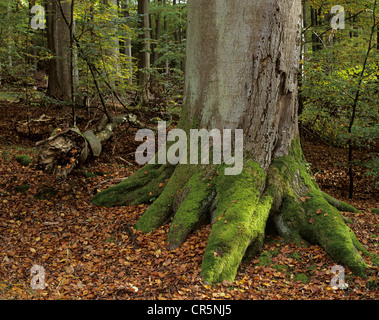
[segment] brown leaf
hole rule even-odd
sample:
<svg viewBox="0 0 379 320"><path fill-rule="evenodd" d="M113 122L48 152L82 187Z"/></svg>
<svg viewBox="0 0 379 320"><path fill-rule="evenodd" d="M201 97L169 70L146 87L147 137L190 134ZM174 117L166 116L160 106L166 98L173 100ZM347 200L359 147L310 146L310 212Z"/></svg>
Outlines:
<svg viewBox="0 0 379 320"><path fill-rule="evenodd" d="M222 285L226 287L231 285L233 284L229 281L228 280L224 280L222 283Z"/></svg>
<svg viewBox="0 0 379 320"><path fill-rule="evenodd" d="M318 214L318 215L322 213L322 209L318 209L316 213Z"/></svg>

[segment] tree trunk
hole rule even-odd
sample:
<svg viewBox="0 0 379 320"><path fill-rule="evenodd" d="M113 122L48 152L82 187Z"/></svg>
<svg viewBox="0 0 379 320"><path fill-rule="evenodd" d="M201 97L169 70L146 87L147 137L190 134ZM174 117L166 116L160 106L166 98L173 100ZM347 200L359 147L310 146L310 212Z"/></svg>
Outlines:
<svg viewBox="0 0 379 320"><path fill-rule="evenodd" d="M10 3L8 3L6 8L6 12L7 18L9 22L8 31L8 68L9 72L11 71L13 67L12 51L12 30L10 20L10 11L11 13Z"/></svg>
<svg viewBox="0 0 379 320"><path fill-rule="evenodd" d="M71 44L69 24L71 23L71 8L69 0L62 0L60 1L47 1L47 28L48 46L54 56L50 61L48 73L49 78L47 94L51 97L61 100L72 101L72 73L70 59L71 61L71 52L70 48Z"/></svg>
<svg viewBox="0 0 379 320"><path fill-rule="evenodd" d="M155 46L156 48L157 44L160 40L162 31L162 27L161 8L159 8L157 13L155 17L155 36L154 38L155 42ZM159 53L155 49L153 52L153 58L152 65L154 65L155 66L159 58ZM157 0L157 5L160 7L162 7L162 0Z"/></svg>
<svg viewBox="0 0 379 320"><path fill-rule="evenodd" d="M150 29L149 16L149 0L138 0L138 13L140 16L141 21L140 26L142 30L141 37L139 41L138 49L139 55L139 62L138 66L139 70L138 77L139 81L138 82L140 89L139 96L141 104L145 104L148 100L149 93L148 86L149 81L150 77L148 70L150 67L150 34L149 27Z"/></svg>
<svg viewBox="0 0 379 320"><path fill-rule="evenodd" d="M220 129L243 130L243 168L239 175L227 175L225 169L229 166L224 163L216 164L189 165L149 164L121 184L96 195L93 199L94 204L107 206L136 204L157 198L134 227L147 233L171 221L168 239L169 249L177 248L185 241L188 235L203 223L210 222L212 227L201 268L205 282L216 283L226 280L233 281L241 261L254 257L262 249L266 225L269 220L273 222L279 234L288 239L300 242L304 239L320 245L337 261L343 263L358 273L363 272L367 266L357 251L368 254L344 222L342 215L336 208L343 206L321 192L307 168L299 142L297 112L297 80L301 41L301 0L246 0L234 1L212 0L207 1L191 0L188 4L188 33L184 109L179 126L190 136L191 129ZM217 151L214 138L212 144Z"/></svg>
<svg viewBox="0 0 379 320"><path fill-rule="evenodd" d="M132 47L132 38L131 33L129 25L126 31L125 30L124 51L125 56L126 54L127 60L127 66L128 76L127 80L128 84L132 85L133 80L133 76ZM129 10L129 4L130 6L129 0L125 0L123 1L122 2L122 7L124 14L124 18L129 18L130 15Z"/></svg>
<svg viewBox="0 0 379 320"><path fill-rule="evenodd" d="M103 0L104 5L107 7L109 13L110 19L110 26L108 27L108 31L110 36L109 41L110 47L106 49L106 54L111 63L112 67L112 79L111 83L114 87L120 79L121 72L120 59L120 46L118 32L118 21L117 23L118 15L118 0Z"/></svg>

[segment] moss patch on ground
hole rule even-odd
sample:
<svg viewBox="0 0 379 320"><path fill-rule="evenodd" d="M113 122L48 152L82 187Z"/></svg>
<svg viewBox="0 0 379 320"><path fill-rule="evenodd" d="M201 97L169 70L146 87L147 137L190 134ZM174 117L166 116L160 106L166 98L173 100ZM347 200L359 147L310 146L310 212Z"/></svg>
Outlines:
<svg viewBox="0 0 379 320"><path fill-rule="evenodd" d="M30 157L31 156L25 155L18 155L20 156L16 156L15 158L21 165L25 166L25 167L29 165L32 161Z"/></svg>

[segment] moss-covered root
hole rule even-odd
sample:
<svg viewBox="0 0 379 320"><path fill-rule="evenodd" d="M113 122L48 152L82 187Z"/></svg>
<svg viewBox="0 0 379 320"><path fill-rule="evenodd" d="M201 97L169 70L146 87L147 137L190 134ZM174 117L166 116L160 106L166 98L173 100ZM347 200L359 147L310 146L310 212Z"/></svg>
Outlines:
<svg viewBox="0 0 379 320"><path fill-rule="evenodd" d="M176 167L169 165L147 165L123 182L95 195L92 200L92 203L99 206L111 207L115 206L134 205L142 203L150 203L156 199L162 193L165 188L167 180L171 177Z"/></svg>
<svg viewBox="0 0 379 320"><path fill-rule="evenodd" d="M321 245L324 249L334 261L348 267L356 274L363 274L367 266L361 255L370 255L374 264L377 260L377 256L369 253L359 242L354 234L346 224L343 217L337 208L347 211L355 211L352 207L342 203L323 193L313 181L302 160L300 153L294 148L289 156L276 159L273 164L272 172L277 172L274 183L278 186L277 190L281 189L280 191L283 200L279 211L273 215L273 219L279 232L282 236L298 242L304 239L312 243Z"/></svg>
<svg viewBox="0 0 379 320"><path fill-rule="evenodd" d="M354 273L362 275L367 267L359 252L370 255L359 242L353 233L345 223L339 211L328 203L319 192L312 190L307 194L304 202L298 202L294 197L286 196L283 202L283 221L286 226L289 233L292 233L294 239L299 239L300 237L323 247L328 254L334 261L350 268Z"/></svg>
<svg viewBox="0 0 379 320"><path fill-rule="evenodd" d="M205 281L212 284L224 281L224 280L233 281L237 272L238 267L245 255L254 256L263 246L264 233L265 227L273 200L273 198L268 195L261 196L265 181L265 175L260 167L256 164L252 162L247 162L241 175L237 176L222 176L217 184L217 210L213 220L212 230L209 237L201 268L203 277Z"/></svg>
<svg viewBox="0 0 379 320"><path fill-rule="evenodd" d="M322 195L326 201L337 209L342 212L350 212L355 213L359 213L361 212L351 205L344 202L336 199L329 195L324 192L322 192Z"/></svg>
<svg viewBox="0 0 379 320"><path fill-rule="evenodd" d="M215 184L217 181L217 177L213 178L213 174L212 165L208 168L204 167L200 170L195 171L182 188L176 195L173 208L175 213L167 238L168 244L170 249L176 248L183 244L190 233L198 228L202 224L209 222L209 213L214 205L214 201L216 196L215 188Z"/></svg>
<svg viewBox="0 0 379 320"><path fill-rule="evenodd" d="M166 186L161 194L147 210L142 216L134 227L139 230L145 233L150 232L158 228L168 222L175 211L174 204L175 206L175 200L183 187L190 179L193 173L194 167L183 165L178 165L173 173Z"/></svg>

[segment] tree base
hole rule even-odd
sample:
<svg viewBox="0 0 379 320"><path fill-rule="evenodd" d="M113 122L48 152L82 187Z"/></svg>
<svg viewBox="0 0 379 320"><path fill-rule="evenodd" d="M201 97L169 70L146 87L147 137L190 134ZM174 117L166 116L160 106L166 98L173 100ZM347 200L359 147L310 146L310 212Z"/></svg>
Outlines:
<svg viewBox="0 0 379 320"><path fill-rule="evenodd" d="M280 235L288 240L299 242L303 240L322 246L335 261L348 267L357 274L363 274L367 266L361 255L369 255L374 263L378 264L378 257L368 252L360 243L346 224L343 217L336 207L349 211L356 211L353 207L336 200L320 191L311 174L306 167L298 140L292 144L290 155L275 159L266 174L258 164L246 158L243 173L237 176L224 176L224 167L211 165L202 166L180 165L176 167L164 165L146 166L126 181L97 195L93 199L94 204L107 206L145 203L157 198L134 227L147 233L171 221L171 225L167 239L170 249L176 248L183 244L189 234L205 223L211 223L212 227L201 267L203 277L206 282L212 284L227 280L233 282L241 261L253 258L262 249L266 225L269 218L273 221L276 229Z"/></svg>

